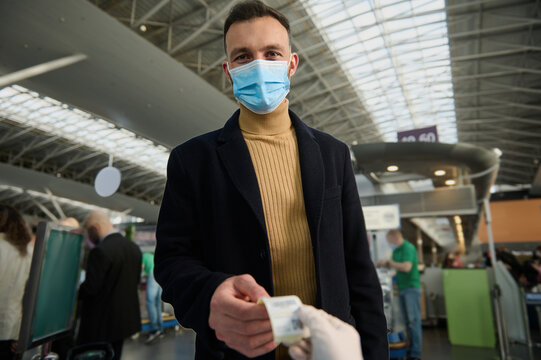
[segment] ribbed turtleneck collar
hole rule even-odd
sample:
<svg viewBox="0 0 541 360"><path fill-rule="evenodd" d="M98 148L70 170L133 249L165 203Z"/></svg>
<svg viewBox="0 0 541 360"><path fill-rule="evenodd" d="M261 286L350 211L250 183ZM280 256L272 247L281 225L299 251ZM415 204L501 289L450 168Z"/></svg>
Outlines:
<svg viewBox="0 0 541 360"><path fill-rule="evenodd" d="M278 106L274 111L268 114L257 114L249 110L241 104L240 105L239 127L243 132L260 135L275 135L286 132L291 126L291 120L288 111L288 100L286 99L283 103Z"/></svg>

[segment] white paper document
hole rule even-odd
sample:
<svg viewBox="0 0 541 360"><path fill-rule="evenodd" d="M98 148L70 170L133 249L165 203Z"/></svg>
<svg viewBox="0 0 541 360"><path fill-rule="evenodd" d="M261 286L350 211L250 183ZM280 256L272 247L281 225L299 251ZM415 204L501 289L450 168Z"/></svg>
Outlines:
<svg viewBox="0 0 541 360"><path fill-rule="evenodd" d="M297 296L283 296L279 297L262 298L257 302L264 305L269 315L273 332L275 342L289 345L309 336L310 334L309 329L302 324L296 313L301 306L303 304Z"/></svg>

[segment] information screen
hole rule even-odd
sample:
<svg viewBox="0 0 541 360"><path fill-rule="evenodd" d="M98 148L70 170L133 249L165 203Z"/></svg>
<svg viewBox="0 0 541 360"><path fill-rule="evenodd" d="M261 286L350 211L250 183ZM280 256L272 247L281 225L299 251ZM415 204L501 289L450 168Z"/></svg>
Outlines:
<svg viewBox="0 0 541 360"><path fill-rule="evenodd" d="M33 341L70 329L76 300L76 291L78 280L82 241L82 235L58 230L51 230L47 244L44 262L43 262L33 326Z"/></svg>
<svg viewBox="0 0 541 360"><path fill-rule="evenodd" d="M23 315L19 340L19 350L25 350L50 340L72 329L74 322L74 317L79 279L83 240L82 233L56 228L47 223L39 223L38 228L32 262L23 302Z"/></svg>

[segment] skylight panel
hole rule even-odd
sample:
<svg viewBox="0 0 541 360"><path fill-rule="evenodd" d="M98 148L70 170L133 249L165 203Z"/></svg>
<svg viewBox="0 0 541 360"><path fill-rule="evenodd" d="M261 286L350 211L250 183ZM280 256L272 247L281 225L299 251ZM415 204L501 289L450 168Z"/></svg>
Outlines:
<svg viewBox="0 0 541 360"><path fill-rule="evenodd" d="M156 145L151 141L140 137L130 130L118 128L113 124L80 109L74 108L48 97L41 97L36 93L18 85L14 85L0 89L0 116L23 125L33 127L94 149L98 151L113 155L113 159L119 159L147 169L160 175L166 176L166 168L169 152L164 146Z"/></svg>
<svg viewBox="0 0 541 360"><path fill-rule="evenodd" d="M383 137L385 141L396 141L396 132L424 126L439 125L441 121L445 121L446 130L440 137L440 141L453 143L457 141L455 108L454 104L445 8L445 0L363 0L355 1L303 0L306 9L325 38L351 82L357 88L358 93ZM394 132L388 129L394 125Z"/></svg>

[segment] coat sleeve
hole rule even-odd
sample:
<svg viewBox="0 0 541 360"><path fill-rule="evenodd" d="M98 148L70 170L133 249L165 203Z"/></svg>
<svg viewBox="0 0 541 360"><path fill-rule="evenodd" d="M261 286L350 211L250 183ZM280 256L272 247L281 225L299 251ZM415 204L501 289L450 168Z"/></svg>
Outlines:
<svg viewBox="0 0 541 360"><path fill-rule="evenodd" d="M196 330L198 341L209 350L221 348L225 345L217 340L214 332L208 324L210 301L215 290L224 280L233 275L211 271L203 261L201 240L198 229L202 225L198 218L192 188L178 149L174 149L170 156L167 171L168 175L157 226L157 244L155 254L154 276L163 289L162 299L174 307L176 317L183 326Z"/></svg>
<svg viewBox="0 0 541 360"><path fill-rule="evenodd" d="M79 297L83 300L94 297L100 294L102 288L111 265L109 258L104 253L100 247L95 247L90 252L88 258L85 276L85 281L81 285L79 291Z"/></svg>
<svg viewBox="0 0 541 360"><path fill-rule="evenodd" d="M361 338L363 356L365 360L381 360L389 358L386 321L383 309L383 299L381 286L373 263L370 258L366 228L351 162L349 149L345 145L345 156L342 201L344 240L344 246L352 314L355 320L357 329Z"/></svg>

